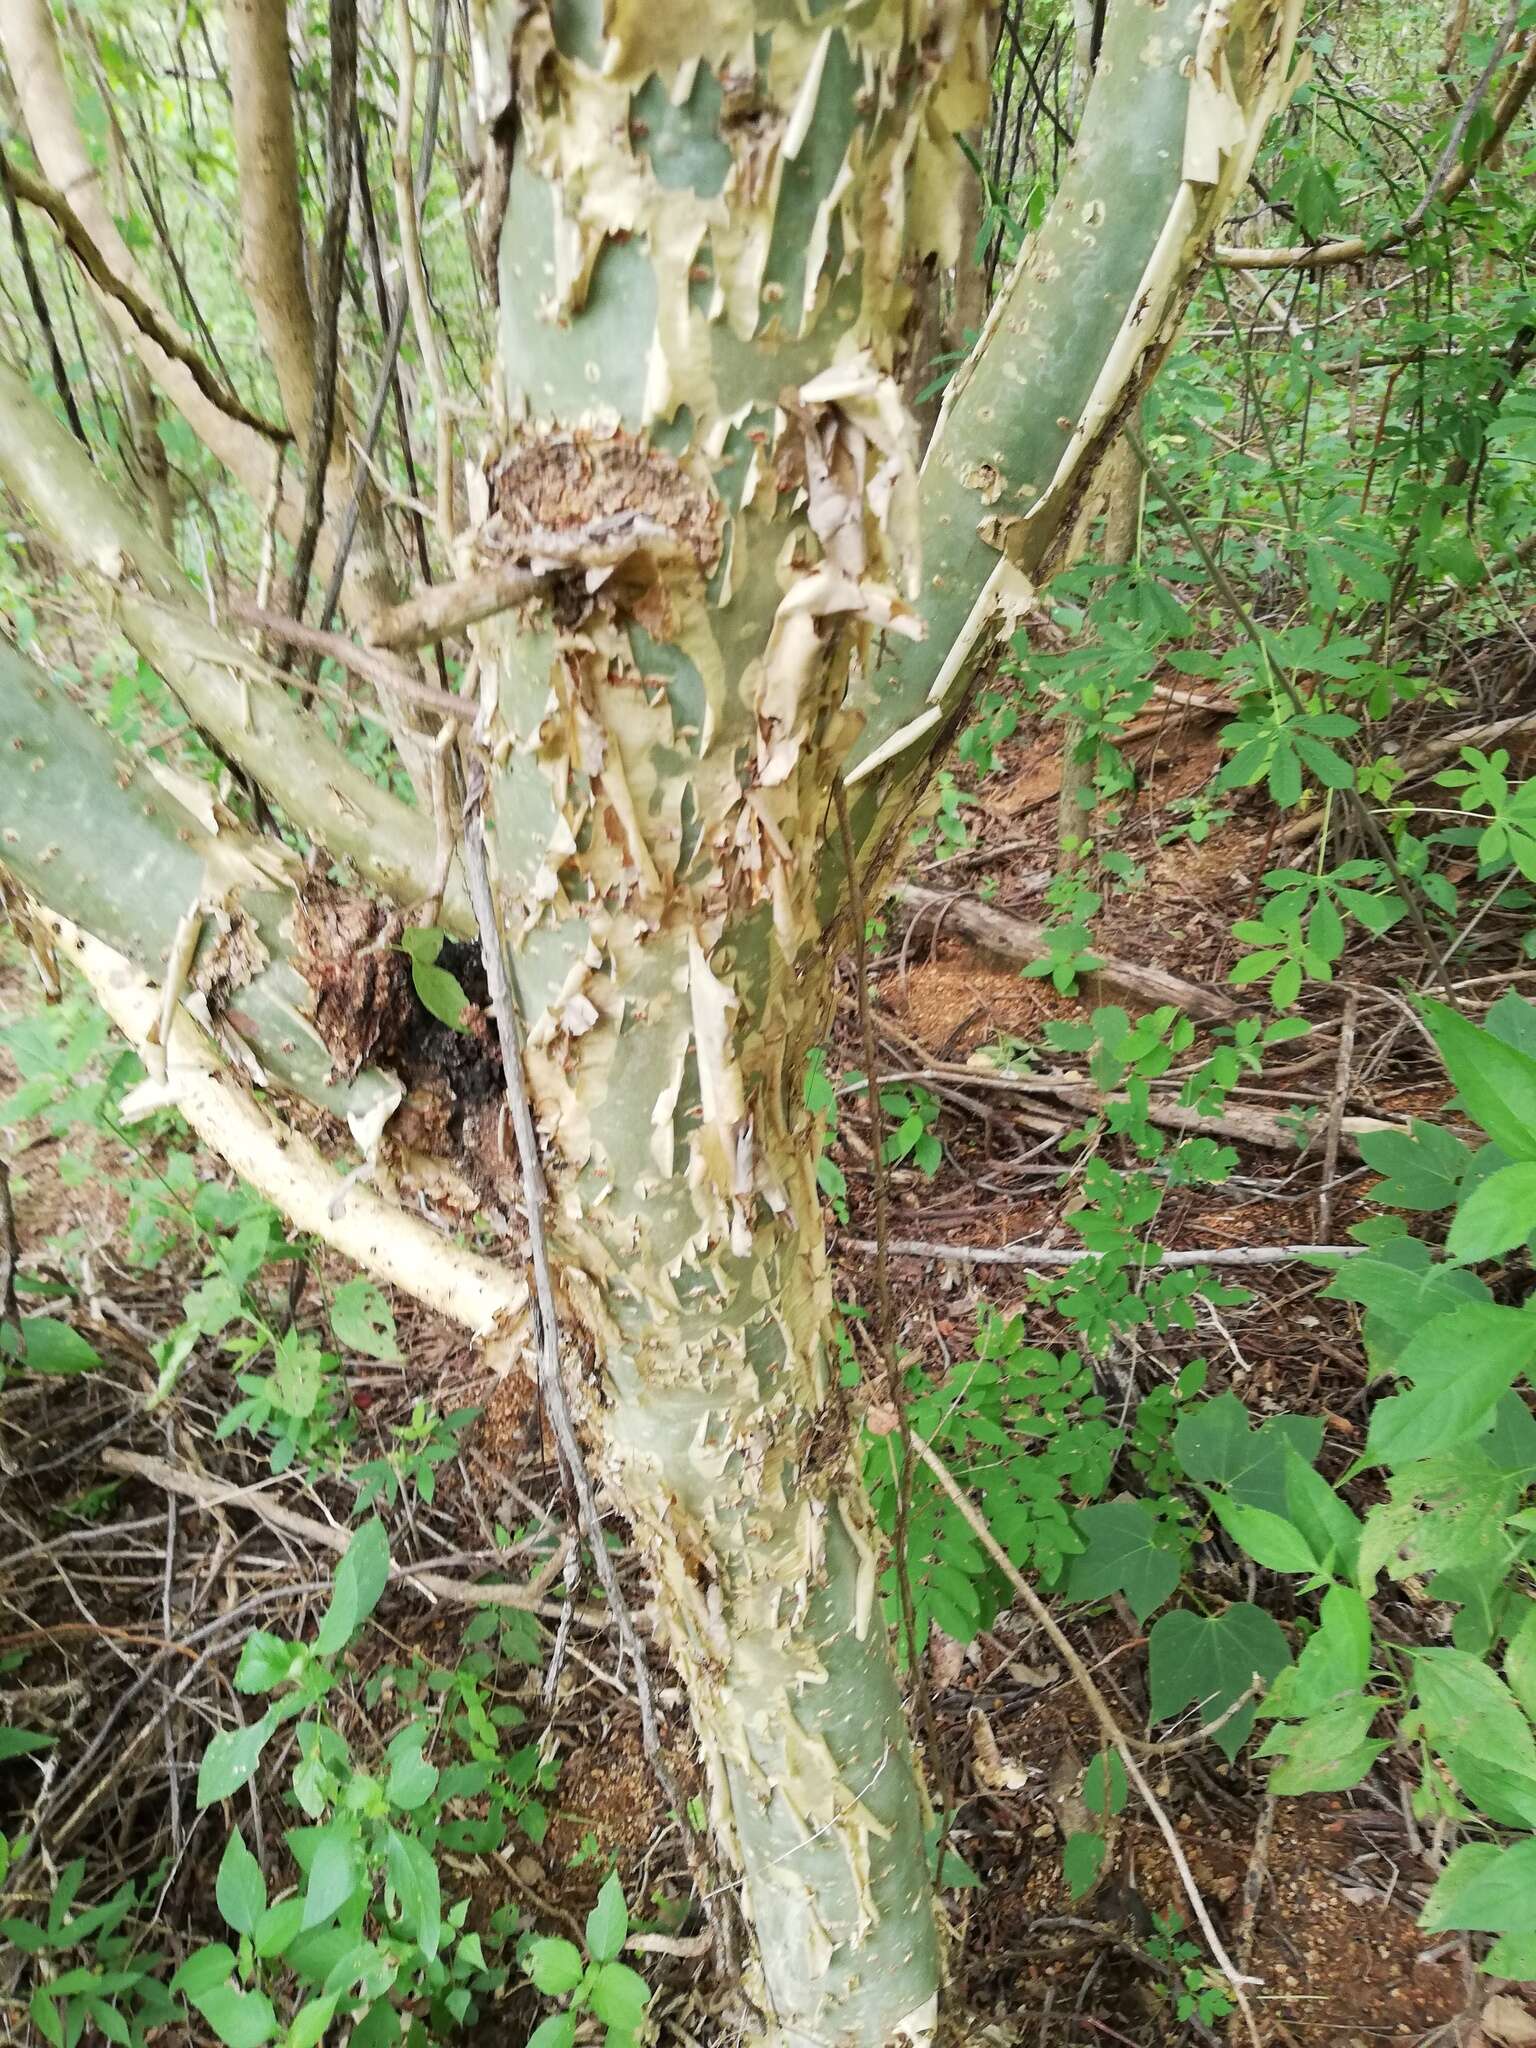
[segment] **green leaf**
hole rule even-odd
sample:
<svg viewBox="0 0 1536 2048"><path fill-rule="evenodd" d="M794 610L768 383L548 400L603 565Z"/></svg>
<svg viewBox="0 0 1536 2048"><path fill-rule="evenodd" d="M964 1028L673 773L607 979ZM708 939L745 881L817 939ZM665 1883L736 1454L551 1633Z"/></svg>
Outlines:
<svg viewBox="0 0 1536 2048"><path fill-rule="evenodd" d="M1265 1713L1294 1718L1309 1716L1334 1703L1342 1693L1359 1693L1369 1677L1372 1628L1368 1602L1352 1587L1335 1586L1325 1595L1321 1605L1319 1627L1306 1644L1295 1664L1277 1675L1265 1704Z"/></svg>
<svg viewBox="0 0 1536 2048"><path fill-rule="evenodd" d="M1217 1719L1250 1687L1255 1677L1269 1682L1291 1661L1285 1636L1273 1618L1249 1603L1236 1603L1219 1616L1208 1617L1180 1609L1160 1618L1149 1634L1149 1682L1151 1718L1162 1721L1197 1703L1203 1725ZM1254 1708L1245 1706L1214 1737L1230 1761L1253 1725Z"/></svg>
<svg viewBox="0 0 1536 2048"><path fill-rule="evenodd" d="M334 1655L344 1649L362 1623L374 1609L388 1581L390 1562L387 1536L382 1522L375 1516L357 1528L336 1571L332 1598L313 1647L318 1655Z"/></svg>
<svg viewBox="0 0 1536 2048"><path fill-rule="evenodd" d="M413 1811L421 1806L436 1787L439 1776L437 1768L425 1760L422 1750L428 1731L420 1722L407 1725L389 1744L390 1770L385 1793L391 1804L405 1811Z"/></svg>
<svg viewBox="0 0 1536 2048"><path fill-rule="evenodd" d="M1396 1467L1447 1450L1479 1434L1490 1423L1494 1409L1536 1350L1536 1317L1504 1306L1469 1304L1431 1321L1400 1355L1393 1370L1415 1383L1409 1393L1378 1401L1372 1412L1364 1456L1369 1461Z"/></svg>
<svg viewBox="0 0 1536 2048"><path fill-rule="evenodd" d="M1096 1817L1105 1819L1119 1815L1125 1807L1128 1796L1128 1781L1123 1760L1116 1750L1099 1751L1091 1761L1084 1776L1081 1796L1090 1813Z"/></svg>
<svg viewBox="0 0 1536 2048"><path fill-rule="evenodd" d="M581 1951L569 1940L556 1937L535 1939L528 1947L525 1969L538 1990L547 1996L563 1996L572 1991L584 1976L585 1966Z"/></svg>
<svg viewBox="0 0 1536 2048"><path fill-rule="evenodd" d="M247 1694L258 1694L271 1691L293 1678L306 1660L306 1654L300 1646L265 1631L255 1630L247 1637L243 1645L234 1681L237 1689Z"/></svg>
<svg viewBox="0 0 1536 2048"><path fill-rule="evenodd" d="M1455 1648L1435 1648L1412 1653L1419 1711L1427 1739L1443 1755L1460 1750L1521 1772L1536 1780L1536 1742L1526 1715L1502 1679L1481 1659Z"/></svg>
<svg viewBox="0 0 1536 2048"><path fill-rule="evenodd" d="M254 1932L253 1941L257 1957L268 1960L283 1953L301 1931L303 1903L299 1897L292 1896L266 1908Z"/></svg>
<svg viewBox="0 0 1536 2048"><path fill-rule="evenodd" d="M1384 1178L1371 1199L1387 1206L1425 1212L1443 1210L1455 1201L1459 1182L1472 1157L1471 1149L1453 1134L1436 1125L1414 1121L1408 1134L1397 1131L1362 1132L1357 1142L1364 1162Z"/></svg>
<svg viewBox="0 0 1536 2048"><path fill-rule="evenodd" d="M276 2015L269 1999L260 1991L244 1991L223 1984L210 1990L192 2001L227 2048L261 2048L277 2031Z"/></svg>
<svg viewBox="0 0 1536 2048"><path fill-rule="evenodd" d="M87 2010L105 2039L124 2048L133 2048L133 2037L127 2024L114 2006L108 2005L101 2000L92 1998L85 2001Z"/></svg>
<svg viewBox="0 0 1536 2048"><path fill-rule="evenodd" d="M230 1796L248 1782L254 1773L263 1750L280 1722L276 1707L269 1709L258 1721L243 1727L221 1732L213 1738L203 1756L197 1785L197 1802L200 1808Z"/></svg>
<svg viewBox="0 0 1536 2048"><path fill-rule="evenodd" d="M49 1734L20 1728L0 1727L0 1761L54 1747L56 1738Z"/></svg>
<svg viewBox="0 0 1536 2048"><path fill-rule="evenodd" d="M1389 1504L1375 1506L1368 1515L1360 1545L1357 1583L1369 1594L1383 1568L1397 1581L1412 1575L1454 1571L1498 1583L1507 1568L1513 1548L1505 1526L1516 1496L1510 1477L1493 1466L1483 1447L1467 1448L1417 1462L1389 1479Z"/></svg>
<svg viewBox="0 0 1536 2048"><path fill-rule="evenodd" d="M333 2018L340 1994L329 1994L307 2000L294 2016L284 2040L284 2048L317 2048Z"/></svg>
<svg viewBox="0 0 1536 2048"><path fill-rule="evenodd" d="M1497 1170L1473 1189L1460 1204L1450 1228L1446 1246L1451 1257L1471 1263L1494 1258L1524 1242L1536 1229L1536 1162L1522 1162Z"/></svg>
<svg viewBox="0 0 1536 2048"><path fill-rule="evenodd" d="M1066 1594L1072 1600L1094 1600L1122 1591L1139 1623L1173 1593L1180 1577L1180 1561L1177 1551L1169 1547L1163 1526L1147 1501L1122 1500L1080 1510L1074 1519L1086 1548L1068 1563Z"/></svg>
<svg viewBox="0 0 1536 2048"><path fill-rule="evenodd" d="M400 949L415 963L433 965L439 958L446 935L442 929L430 926L422 927L408 927L402 932L399 942Z"/></svg>
<svg viewBox="0 0 1536 2048"><path fill-rule="evenodd" d="M1289 1517L1308 1544L1321 1570L1350 1579L1356 1572L1362 1528L1357 1517L1323 1476L1310 1464L1288 1449L1285 1464L1285 1483Z"/></svg>
<svg viewBox="0 0 1536 2048"><path fill-rule="evenodd" d="M386 1858L388 1874L417 1945L429 1962L437 1955L441 1936L441 1895L439 1878L433 1854L419 1838L391 1829L387 1833Z"/></svg>
<svg viewBox="0 0 1536 2048"><path fill-rule="evenodd" d="M358 1848L355 1838L337 1821L314 1833L308 1869L301 1925L302 1931L324 1926L341 1911L357 1888L360 1879Z"/></svg>
<svg viewBox="0 0 1536 2048"><path fill-rule="evenodd" d="M1063 1874L1073 1901L1082 1899L1095 1883L1102 1868L1107 1850L1107 1842L1101 1834L1089 1831L1075 1831L1066 1837L1062 1852Z"/></svg>
<svg viewBox="0 0 1536 2048"><path fill-rule="evenodd" d="M413 960L411 970L413 988L418 999L429 1013L456 1031L464 1028L462 1018L469 1001L457 978L446 969Z"/></svg>
<svg viewBox="0 0 1536 2048"><path fill-rule="evenodd" d="M638 1973L624 1964L611 1960L600 1963L593 1976L589 1999L593 2011L610 2027L631 2034L641 2025L650 1997L649 1987Z"/></svg>
<svg viewBox="0 0 1536 2048"><path fill-rule="evenodd" d="M1250 1506L1206 1489L1206 1497L1219 1522L1236 1543L1261 1566L1273 1571L1314 1575L1318 1564L1305 1538L1292 1522L1267 1510Z"/></svg>
<svg viewBox="0 0 1536 2048"><path fill-rule="evenodd" d="M1487 1843L1469 1844L1454 1853L1426 1902L1420 1925L1426 1931L1466 1930L1502 1934L1536 1932L1536 1840L1535 1836L1504 1850Z"/></svg>
<svg viewBox="0 0 1536 2048"><path fill-rule="evenodd" d="M586 1941L588 1952L595 1962L609 1962L619 1955L628 1932L629 1918L621 1882L616 1871L609 1874L586 1921Z"/></svg>
<svg viewBox="0 0 1536 2048"><path fill-rule="evenodd" d="M367 1278L357 1277L341 1286L332 1298L330 1309L331 1329L338 1343L360 1354L380 1360L393 1360L399 1356L395 1322L390 1308L381 1290Z"/></svg>
<svg viewBox="0 0 1536 2048"><path fill-rule="evenodd" d="M1516 1933L1504 1936L1494 1942L1478 1966L1480 1972L1523 1983L1536 1982L1536 1929L1528 1933Z"/></svg>
<svg viewBox="0 0 1536 2048"><path fill-rule="evenodd" d="M557 2014L544 2019L529 2037L525 2048L572 2048L576 2032L576 2020L571 2014Z"/></svg>
<svg viewBox="0 0 1536 2048"><path fill-rule="evenodd" d="M1222 1486L1239 1501L1283 1517L1289 1511L1286 1478L1288 1449L1310 1466L1321 1446L1323 1430L1321 1419L1298 1416L1275 1417L1254 1429L1245 1405L1230 1391L1198 1405L1180 1420L1173 1433L1173 1453L1188 1479Z"/></svg>
<svg viewBox="0 0 1536 2048"><path fill-rule="evenodd" d="M1388 1743L1367 1738L1367 1732L1379 1708L1379 1702L1366 1695L1342 1700L1296 1726L1276 1725L1259 1748L1260 1756L1284 1755L1287 1759L1271 1778L1271 1788L1282 1797L1345 1790L1360 1782Z"/></svg>
<svg viewBox="0 0 1536 2048"><path fill-rule="evenodd" d="M100 1354L68 1324L56 1318L40 1314L22 1318L20 1343L21 1361L26 1370L54 1376L75 1376L92 1370L102 1364ZM7 1350L15 1341L12 1326L4 1326Z"/></svg>
<svg viewBox="0 0 1536 2048"><path fill-rule="evenodd" d="M204 1992L226 1981L235 1968L235 1955L225 1943L212 1943L194 1951L171 1979L170 1989L196 2002Z"/></svg>
<svg viewBox="0 0 1536 2048"><path fill-rule="evenodd" d="M1512 1634L1505 1656L1505 1672L1510 1687L1529 1717L1536 1721L1536 1605L1527 1604L1520 1621Z"/></svg>
<svg viewBox="0 0 1536 2048"><path fill-rule="evenodd" d="M230 1835L216 1878L216 1903L227 1924L242 1934L252 1934L267 1906L267 1889L260 1865L245 1845L241 1831L237 1827Z"/></svg>
<svg viewBox="0 0 1536 2048"><path fill-rule="evenodd" d="M1468 1115L1512 1160L1536 1161L1536 1058L1473 1024L1447 1005L1424 997L1420 1004Z"/></svg>

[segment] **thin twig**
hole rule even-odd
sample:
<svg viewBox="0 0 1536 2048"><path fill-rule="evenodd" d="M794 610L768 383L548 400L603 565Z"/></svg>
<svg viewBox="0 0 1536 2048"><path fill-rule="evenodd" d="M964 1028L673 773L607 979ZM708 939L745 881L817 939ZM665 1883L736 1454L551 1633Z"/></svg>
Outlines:
<svg viewBox="0 0 1536 2048"><path fill-rule="evenodd" d="M865 1083L875 1215L876 1308L875 1335L885 1374L886 1394L900 1446L893 1534L893 1552L906 1656L932 1768L943 1769L943 1754L934 1717L926 1664L921 1657L909 1563L909 1531L913 1467L913 1450L898 1359L897 1335L888 1264L889 1206L884 1154L885 1131L878 1076L878 1047L867 992L868 965L865 905L844 783L839 773L833 785L833 795L844 860L853 933L857 1007L865 1067Z"/></svg>
<svg viewBox="0 0 1536 2048"><path fill-rule="evenodd" d="M377 689L411 701L452 719L471 723L476 715L476 704L424 682L408 668L384 652L359 646L344 634L311 626L233 594L224 600L227 617L307 652L328 658Z"/></svg>
<svg viewBox="0 0 1536 2048"><path fill-rule="evenodd" d="M1216 244L1212 254L1221 265L1244 269L1321 268L1344 263L1357 263L1392 252L1421 232L1435 203L1454 200L1491 158L1536 84L1536 40L1532 41L1497 102L1472 158L1462 160L1459 153L1468 127L1507 51L1523 0L1511 0L1484 72L1464 103L1448 143L1416 206L1398 225L1374 237L1353 237L1300 247L1270 248Z"/></svg>
<svg viewBox="0 0 1536 2048"><path fill-rule="evenodd" d="M109 1448L102 1453L102 1463L110 1470L144 1479L165 1491L194 1501L205 1507L239 1507L307 1543L341 1554L346 1551L352 1532L297 1512L256 1489L231 1486L144 1454ZM390 1579L413 1585L432 1598L459 1605L518 1608L556 1620L562 1609L544 1596L560 1567L559 1555L549 1560L526 1586L469 1583L399 1562L391 1562ZM593 1607L580 1616L589 1623L602 1621L603 1611Z"/></svg>
<svg viewBox="0 0 1536 2048"><path fill-rule="evenodd" d="M0 184L13 242L29 298L46 346L54 385L72 432L84 447L90 448L84 427L68 378L46 300L17 202L14 177L4 151L0 147Z"/></svg>
<svg viewBox="0 0 1536 2048"><path fill-rule="evenodd" d="M1357 995L1351 990L1346 992L1335 1073L1335 1083L1329 1117L1323 1164L1323 1178L1318 1204L1318 1225L1320 1235L1326 1239L1331 1229L1335 1181L1343 1122L1350 1081L1356 1031Z"/></svg>
<svg viewBox="0 0 1536 2048"><path fill-rule="evenodd" d="M702 1877L703 1852L687 1812L686 1802L662 1750L648 1668L602 1527L602 1521L566 1397L559 1350L559 1325L545 1223L546 1185L524 1063L521 1030L487 866L483 821L484 767L477 755L468 768L463 835L464 863L502 1060L505 1090L523 1180L533 1292L530 1304L540 1392L567 1479L578 1503L595 1570L634 1676L644 1750L678 1821L696 1881ZM735 1959L729 1911L708 1906L711 1883L698 1882L725 1961Z"/></svg>
<svg viewBox="0 0 1536 2048"><path fill-rule="evenodd" d="M1256 1828L1248 1867L1243 1884L1237 1944L1238 1965L1246 1971L1251 1957L1257 1910L1267 1872L1269 1849L1277 1808L1277 1796L1271 1791L1266 1793ZM1235 2042L1238 2015L1234 2013L1229 2028L1229 2038Z"/></svg>
<svg viewBox="0 0 1536 2048"><path fill-rule="evenodd" d="M1258 1980L1242 1976L1227 1953L1196 1882L1173 1824L1140 1768L1132 1748L1088 1670L1051 1613L997 1541L983 1517L924 1438L915 1429L911 1433L914 1449L927 1465L1069 1669L1108 1744L1118 1753L1125 1769L1162 1837L1196 1920L1244 2018L1253 2048L1261 2048L1260 2038L1245 1986Z"/></svg>
<svg viewBox="0 0 1536 2048"><path fill-rule="evenodd" d="M1019 1244L994 1247L892 1238L885 1247L889 1256L931 1260L966 1266L995 1266L1030 1268L1069 1267L1094 1255L1082 1247L1050 1247ZM1318 1243L1167 1251L1145 1262L1147 1270L1197 1267L1244 1268L1288 1264L1299 1258L1327 1256L1347 1258L1362 1255L1366 1246ZM867 1255L877 1252L875 1241L842 1236L842 1247Z"/></svg>
<svg viewBox="0 0 1536 2048"><path fill-rule="evenodd" d="M6 175L17 196L46 213L59 230L67 248L102 295L115 300L125 308L137 329L165 355L186 367L200 393L227 416L272 441L284 442L292 438L288 431L254 413L210 371L199 355L178 335L135 288L113 272L87 229L63 196L16 165L8 165Z"/></svg>
<svg viewBox="0 0 1536 2048"><path fill-rule="evenodd" d="M289 613L302 619L324 512L325 492L334 428L340 310L353 174L353 143L357 66L357 0L329 0L330 73L327 122L328 204L318 262L313 406L306 449L305 499L290 586Z"/></svg>
<svg viewBox="0 0 1536 2048"><path fill-rule="evenodd" d="M20 1337L23 1333L16 1283L21 1256L7 1164L0 1158L0 1327L10 1322Z"/></svg>
<svg viewBox="0 0 1536 2048"><path fill-rule="evenodd" d="M354 472L351 496L338 529L330 578L320 610L319 625L326 628L335 614L369 476L369 465L380 434L391 394L409 303L407 289L401 283L389 323L380 368L359 449L360 457ZM424 202L434 159L446 36L448 0L437 0L415 185L417 206Z"/></svg>
<svg viewBox="0 0 1536 2048"><path fill-rule="evenodd" d="M446 382L432 312L421 245L418 198L411 175L410 148L415 108L416 53L408 0L396 0L398 97L396 136L391 160L396 197L401 265L422 364L432 396L436 442L437 525L443 545L450 549L456 529L452 459L452 422Z"/></svg>

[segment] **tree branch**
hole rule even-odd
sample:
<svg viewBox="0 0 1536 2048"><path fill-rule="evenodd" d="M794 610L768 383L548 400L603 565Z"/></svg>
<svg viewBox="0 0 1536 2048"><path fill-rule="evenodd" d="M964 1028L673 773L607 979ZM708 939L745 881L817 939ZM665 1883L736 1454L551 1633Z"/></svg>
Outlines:
<svg viewBox="0 0 1536 2048"><path fill-rule="evenodd" d="M1400 224L1376 237L1352 237L1311 245L1266 249L1219 243L1213 252L1216 262L1235 269L1314 269L1361 261L1391 253L1421 233L1435 204L1451 204L1487 164L1536 86L1536 37L1532 38L1498 100L1485 135L1475 155L1463 161L1459 152L1473 114L1488 92L1494 73L1507 51L1520 12L1521 0L1512 0L1494 51L1476 87L1463 106L1448 143L1418 203Z"/></svg>
<svg viewBox="0 0 1536 2048"><path fill-rule="evenodd" d="M300 1230L319 1238L377 1279L398 1288L473 1333L504 1370L520 1355L527 1336L528 1289L507 1266L463 1248L413 1212L393 1203L362 1181L345 1183L316 1147L296 1130L275 1121L231 1076L206 1036L179 1007L167 1035L165 1094L202 1141ZM82 972L109 1018L142 1056L161 1020L161 991L120 955L60 917L47 920L66 957Z"/></svg>
<svg viewBox="0 0 1536 2048"><path fill-rule="evenodd" d="M166 681L193 720L274 799L317 845L354 860L359 872L400 902L417 903L429 894L435 869L435 838L430 818L386 792L289 699L273 670L208 622L202 599L139 518L116 498L65 429L14 374L0 366L0 475L80 576L98 589L117 623ZM469 911L459 886L448 896L444 916L463 930Z"/></svg>
<svg viewBox="0 0 1536 2048"><path fill-rule="evenodd" d="M346 238L353 179L353 147L357 60L356 0L329 0L330 64L327 124L328 203L317 270L320 296L314 324L314 370L306 449L305 497L290 586L289 611L295 619L302 619L322 520L335 421L338 339Z"/></svg>
<svg viewBox="0 0 1536 2048"><path fill-rule="evenodd" d="M62 194L15 165L8 165L4 174L19 197L51 219L67 249L103 297L123 308L136 333L186 369L198 391L225 416L271 442L282 443L291 438L286 428L267 420L246 407L236 393L223 385L186 339L178 333L130 278L114 270L83 222Z"/></svg>
<svg viewBox="0 0 1536 2048"><path fill-rule="evenodd" d="M299 171L295 144L287 12L282 0L228 0L224 9L242 234L243 273L289 424L301 445L308 440L314 405L314 318L305 266Z"/></svg>
<svg viewBox="0 0 1536 2048"><path fill-rule="evenodd" d="M239 1507L308 1544L340 1555L345 1552L354 1532L346 1526L326 1523L292 1509L259 1488L228 1485L151 1456L108 1447L101 1461L110 1470L147 1481L161 1490L209 1508ZM520 1609L555 1619L562 1609L543 1596L561 1567L558 1550L526 1586L474 1583L391 1560L389 1580L413 1586L432 1600L459 1606ZM583 1610L580 1619L599 1624L607 1617L603 1608Z"/></svg>

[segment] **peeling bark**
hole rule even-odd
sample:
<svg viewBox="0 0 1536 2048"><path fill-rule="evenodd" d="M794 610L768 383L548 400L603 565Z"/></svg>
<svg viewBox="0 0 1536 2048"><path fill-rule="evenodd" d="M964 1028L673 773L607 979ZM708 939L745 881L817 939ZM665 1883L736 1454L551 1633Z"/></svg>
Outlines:
<svg viewBox="0 0 1536 2048"><path fill-rule="evenodd" d="M831 796L845 772L870 863L888 865L1000 619L1026 606L1093 462L1170 340L1196 264L1282 90L1294 0L1120 6L1058 204L991 315L981 349L950 394L922 476L900 382L912 276L959 256L961 134L982 120L986 59L980 0L867 0L801 12L764 0L666 6L654 0L471 0L478 110L496 165L501 386L454 567L507 604L475 619L490 853L546 1164L572 1408L652 1570L659 1625L688 1687L721 1838L740 1867L768 2035L785 2048L877 2048L932 2039L941 1979L920 1785L879 1604L880 1540L858 1478L855 1429L833 1370L833 1305L802 1076L831 1015L828 932L843 912ZM373 790L191 612L175 569L137 544L0 373L0 411L41 438L0 432L0 467L156 658L189 709L323 841L408 909L432 868L431 824ZM482 1204L500 1196L493 1134L469 1112L502 1085L482 1023L452 1048L425 1040L390 945L401 910L310 889L288 925L320 1036L341 1077L388 1059L409 1089L399 1133L456 1149ZM275 1170L222 1094L200 1128L245 1172ZM212 1049L177 1057L191 1023L172 1015L169 1074L194 1112ZM144 1040L154 995L138 978L120 1016ZM313 1177L275 1194L297 1218L316 1213ZM619 533L616 556L573 563L594 535ZM517 572L553 559L562 570L531 589ZM382 1272L390 1244L355 1253Z"/></svg>

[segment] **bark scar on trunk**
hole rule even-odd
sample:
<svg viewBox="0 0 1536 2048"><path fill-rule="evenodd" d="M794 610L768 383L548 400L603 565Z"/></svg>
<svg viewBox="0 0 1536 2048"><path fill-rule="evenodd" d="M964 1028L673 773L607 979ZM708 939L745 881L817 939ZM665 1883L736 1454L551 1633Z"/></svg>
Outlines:
<svg viewBox="0 0 1536 2048"><path fill-rule="evenodd" d="M454 976L468 1001L458 1030L427 1011L414 991L410 961L397 944L407 921L397 909L313 879L300 895L295 917L295 964L313 994L313 1022L342 1078L353 1078L365 1065L387 1069L399 1078L407 1093L387 1128L388 1149L396 1162L448 1160L461 1169L481 1200L510 1204L520 1184L501 1126L504 1091L501 1056L489 1015L489 997L478 947L446 937L436 964Z"/></svg>

